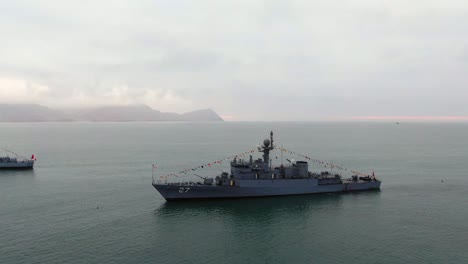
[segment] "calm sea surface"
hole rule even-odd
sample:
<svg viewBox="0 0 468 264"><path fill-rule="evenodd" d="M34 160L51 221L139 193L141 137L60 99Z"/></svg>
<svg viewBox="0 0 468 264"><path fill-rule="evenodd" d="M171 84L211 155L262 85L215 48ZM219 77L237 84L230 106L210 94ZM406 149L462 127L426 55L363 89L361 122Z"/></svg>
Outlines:
<svg viewBox="0 0 468 264"><path fill-rule="evenodd" d="M33 171L0 171L0 263L288 263L468 263L468 124L320 123L227 123L48 123L0 124L0 145L27 156L35 154L38 160ZM157 175L180 171L251 149L267 137L270 130L274 131L277 144L315 158L365 172L374 171L383 182L381 191L350 194L336 194L180 203L166 203L151 185L151 163L159 164ZM196 174L215 175L229 166L225 163L220 166L202 170ZM312 170L322 169L312 166Z"/></svg>

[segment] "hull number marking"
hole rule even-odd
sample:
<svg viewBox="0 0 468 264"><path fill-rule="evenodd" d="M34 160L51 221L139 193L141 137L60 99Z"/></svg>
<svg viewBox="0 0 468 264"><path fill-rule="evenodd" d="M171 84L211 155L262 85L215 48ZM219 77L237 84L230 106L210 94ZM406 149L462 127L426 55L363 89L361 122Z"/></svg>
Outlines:
<svg viewBox="0 0 468 264"><path fill-rule="evenodd" d="M180 187L178 192L181 193L187 193L190 189L190 187Z"/></svg>

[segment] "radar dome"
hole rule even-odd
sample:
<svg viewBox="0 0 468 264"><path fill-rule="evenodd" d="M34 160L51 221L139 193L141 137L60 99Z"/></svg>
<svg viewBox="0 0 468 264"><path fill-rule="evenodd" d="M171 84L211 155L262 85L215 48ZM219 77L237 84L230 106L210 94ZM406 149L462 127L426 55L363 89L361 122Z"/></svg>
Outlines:
<svg viewBox="0 0 468 264"><path fill-rule="evenodd" d="M269 139L265 139L263 142L264 146L267 147L270 145L270 140Z"/></svg>

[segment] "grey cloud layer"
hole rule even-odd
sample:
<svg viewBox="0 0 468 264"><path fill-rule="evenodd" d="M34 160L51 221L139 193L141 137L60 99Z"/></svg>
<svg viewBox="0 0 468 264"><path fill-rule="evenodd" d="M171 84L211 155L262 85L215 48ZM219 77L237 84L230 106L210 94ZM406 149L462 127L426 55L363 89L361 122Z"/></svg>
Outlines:
<svg viewBox="0 0 468 264"><path fill-rule="evenodd" d="M320 116L381 115L468 115L464 100L468 95L466 87L468 76L468 1L374 1L360 0L338 1L250 1L13 1L0 3L0 32L4 40L0 42L0 78L20 80L48 87L48 91L36 100L59 105L61 101L82 103L91 97L102 103L147 103L164 111L186 111L200 107L210 107L223 114L246 119L308 119Z"/></svg>

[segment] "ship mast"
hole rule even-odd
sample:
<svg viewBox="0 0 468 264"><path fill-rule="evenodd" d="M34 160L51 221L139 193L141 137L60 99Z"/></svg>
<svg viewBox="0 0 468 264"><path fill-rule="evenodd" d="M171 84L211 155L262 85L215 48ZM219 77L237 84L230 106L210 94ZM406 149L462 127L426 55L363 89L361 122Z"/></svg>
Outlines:
<svg viewBox="0 0 468 264"><path fill-rule="evenodd" d="M270 134L270 139L265 139L263 143L262 150L263 154L263 158L265 166L265 170L270 167L269 164L270 166L269 152L274 149L273 140L273 131L271 131Z"/></svg>
<svg viewBox="0 0 468 264"><path fill-rule="evenodd" d="M273 141L274 143L273 138L273 131L271 131L270 134L271 148L272 150L274 147Z"/></svg>

